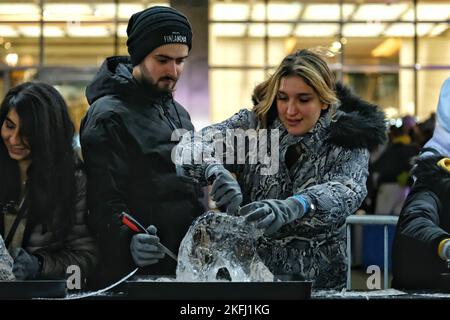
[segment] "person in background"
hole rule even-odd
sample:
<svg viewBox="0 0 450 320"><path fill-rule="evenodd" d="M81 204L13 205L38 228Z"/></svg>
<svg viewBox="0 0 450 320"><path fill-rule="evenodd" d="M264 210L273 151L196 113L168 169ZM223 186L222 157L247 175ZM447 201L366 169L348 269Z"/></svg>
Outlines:
<svg viewBox="0 0 450 320"><path fill-rule="evenodd" d="M374 162L372 167L374 176L376 177L375 182L377 192L375 208L374 214L399 214L408 193L410 185L410 177L409 173L412 167L411 160L419 154L419 149L416 145L412 143L411 138L402 127L392 126L390 130L390 140L387 147L378 159Z"/></svg>
<svg viewBox="0 0 450 320"><path fill-rule="evenodd" d="M409 138L409 144L414 144L418 147L424 146L423 145L424 141L423 143L424 138L422 133L415 118L416 117L414 117L410 115L405 115L407 116L402 117L401 121L402 123L401 130L402 128L402 136L408 136Z"/></svg>
<svg viewBox="0 0 450 320"><path fill-rule="evenodd" d="M450 78L448 78L441 88L436 117L436 126L432 137L425 145L412 170L412 174L415 180L413 187L402 209L397 226L393 246L393 279L392 286L401 289L438 289L442 281L440 277L441 273L449 272L450 246Z"/></svg>
<svg viewBox="0 0 450 320"><path fill-rule="evenodd" d="M97 285L104 285L119 279L137 267L141 268L138 273L157 275L175 275L176 262L165 256L159 244L163 244L176 253L183 238L193 219L204 211L202 189L176 175L175 166L171 159L171 150L177 143L171 139L175 129L194 130L189 114L173 97L176 85L183 72L192 44L192 30L188 19L180 12L170 7L154 6L134 14L129 20L127 30L128 37L127 44L130 56L108 57L85 92L91 107L82 122L80 131L82 152L86 164L88 179L88 200L90 212L89 222L99 238L103 258L95 275ZM148 229L149 234L137 233L122 223L122 213L127 213Z"/></svg>
<svg viewBox="0 0 450 320"><path fill-rule="evenodd" d="M0 152L0 175L2 182L0 186L0 233L5 240L5 244L14 259L13 271L16 279L65 279L67 268L71 266L79 266L82 279L88 279L97 263L99 254L96 241L86 224L86 181L81 162L73 148L74 126L70 119L65 101L56 89L47 84L27 82L10 89L6 95L0 107L0 125L1 129Z"/></svg>
<svg viewBox="0 0 450 320"><path fill-rule="evenodd" d="M183 163L181 158L177 159L179 172L204 184L212 183L212 197L230 213L245 216L248 223L255 223L264 233L258 244L258 254L274 275L295 275L314 281L314 288L343 288L346 280L346 249L345 218L356 211L366 195L369 150L386 139L385 115L376 106L362 100L344 86L335 82L333 75L322 56L311 50L303 49L286 56L273 74L254 89L253 98L255 105L251 111L244 109L225 121L203 129L202 137L215 137L208 132L220 131L223 137L228 136L227 130L267 129L278 134L277 147L267 142L268 154L277 154L267 164L259 157L255 164L250 163L251 152L245 151L245 163L227 163L221 154L212 152L212 157L204 159L202 164ZM177 155L189 154L192 144L192 134L185 134L177 147ZM203 139L203 150L211 150L211 145L221 145L220 139ZM238 153L242 151L232 143L233 139L223 139L223 143L231 143L228 149ZM278 169L266 174L261 170L270 166ZM231 171L237 175L237 181L232 178Z"/></svg>
<svg viewBox="0 0 450 320"><path fill-rule="evenodd" d="M432 112L428 118L422 122L421 121L418 125L420 131L421 131L423 138L422 144L420 145L421 149L432 137L435 128L436 118L436 113Z"/></svg>

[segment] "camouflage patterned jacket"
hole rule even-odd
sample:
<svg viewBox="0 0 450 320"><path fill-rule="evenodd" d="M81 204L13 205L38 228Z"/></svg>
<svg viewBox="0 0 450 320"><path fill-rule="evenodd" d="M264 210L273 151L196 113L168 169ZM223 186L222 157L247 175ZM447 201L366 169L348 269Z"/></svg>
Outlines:
<svg viewBox="0 0 450 320"><path fill-rule="evenodd" d="M376 106L362 100L345 87L338 85L337 91L341 104L332 118L328 112L323 113L314 128L302 136L294 136L289 134L277 118L268 128L279 130L279 151L278 156L265 163L248 161L253 154L247 150L244 164L223 164L227 169L235 173L242 190L244 200L242 205L255 201L266 199L285 199L295 194L303 195L317 205L315 213L296 220L280 229L276 235L269 238L264 237L259 240L259 255L274 274L295 274L314 281L315 288L343 288L346 277L346 247L345 220L347 216L354 213L359 207L366 195L366 181L368 174L368 166L369 150L385 141L385 129L384 114ZM203 129L203 148L208 149L213 142L211 133L216 131L224 133L229 129L258 129L259 123L253 112L244 109L223 122ZM212 159L203 159L204 163L195 166L195 170L187 170L189 175L201 183L205 183L203 176L207 164L218 160ZM285 162L287 148L294 145L298 145L300 153L295 163L288 168ZM177 151L193 147L188 135L184 135ZM269 174L261 174L261 169L266 168L275 160L276 171ZM236 155L238 151L235 145L230 144L231 139L223 140ZM272 156L270 138L264 147L268 148L268 154ZM217 143L217 135L213 143Z"/></svg>

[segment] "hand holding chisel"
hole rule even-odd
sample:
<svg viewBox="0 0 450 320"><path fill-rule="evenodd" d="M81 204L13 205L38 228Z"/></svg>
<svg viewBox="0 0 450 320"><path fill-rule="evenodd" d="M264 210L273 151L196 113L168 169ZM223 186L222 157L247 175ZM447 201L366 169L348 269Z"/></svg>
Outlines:
<svg viewBox="0 0 450 320"><path fill-rule="evenodd" d="M122 212L121 219L122 223L128 226L132 230L136 232L141 233L133 236L130 248L133 258L136 264L141 267L156 263L163 257L163 253L165 253L177 262L177 256L160 242L158 237L156 235L156 227L150 226L147 228L143 227L138 221L128 214ZM144 237L142 234L143 233L147 234Z"/></svg>

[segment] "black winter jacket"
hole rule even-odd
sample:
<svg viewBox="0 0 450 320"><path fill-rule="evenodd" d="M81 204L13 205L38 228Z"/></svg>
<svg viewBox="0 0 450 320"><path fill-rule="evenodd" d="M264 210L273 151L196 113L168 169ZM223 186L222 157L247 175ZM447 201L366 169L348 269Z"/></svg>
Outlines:
<svg viewBox="0 0 450 320"><path fill-rule="evenodd" d="M119 214L124 211L132 215L144 226L155 225L161 242L176 253L181 242L193 218L203 213L202 190L197 186L176 175L175 166L171 159L171 151L178 141L171 141L171 136L175 128L194 129L188 114L182 106L173 100L172 95L153 92L136 81L132 76L132 68L128 57L110 57L103 64L91 84L87 87L86 94L90 107L81 125L81 144L88 175L88 203L90 211L89 222L99 238L103 256L97 276L98 284L102 285L117 279L130 271L135 267L131 257L129 245L133 232L120 223ZM163 260L140 271L147 274L171 275L175 273L176 263L167 256Z"/></svg>
<svg viewBox="0 0 450 320"><path fill-rule="evenodd" d="M85 174L83 171L81 163L77 163L77 168L75 172L76 186L75 211L75 215L73 223L63 239L57 239L54 235L54 231L51 227L39 221L32 221L32 219L27 219L22 246L29 252L41 258L42 264L42 270L39 279L63 279L67 277L67 268L72 265L77 265L80 269L83 282L87 278L91 276L99 260L99 250L97 242L92 232L88 227L86 222L87 202L86 204L87 183ZM4 235L4 220L1 216L0 223L0 233ZM0 204L0 212L3 211Z"/></svg>
<svg viewBox="0 0 450 320"><path fill-rule="evenodd" d="M417 179L410 194L407 198L399 218L393 248L393 287L401 289L438 289L440 285L440 274L446 272L446 263L438 256L438 245L444 238L450 238L450 173L436 164L443 156L433 156L418 160L412 173Z"/></svg>

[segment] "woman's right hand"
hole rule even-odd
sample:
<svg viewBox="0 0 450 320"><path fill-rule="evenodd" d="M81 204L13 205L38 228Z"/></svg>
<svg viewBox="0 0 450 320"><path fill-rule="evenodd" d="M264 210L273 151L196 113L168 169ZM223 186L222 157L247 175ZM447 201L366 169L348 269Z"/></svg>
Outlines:
<svg viewBox="0 0 450 320"><path fill-rule="evenodd" d="M241 189L238 183L231 173L227 170L220 164L212 164L207 167L205 174L207 181L213 181L212 185L212 189L210 194L212 198L216 203L217 207L225 207L228 214L232 215L236 215L239 209L243 199Z"/></svg>
<svg viewBox="0 0 450 320"><path fill-rule="evenodd" d="M11 254L14 256L14 260L13 271L14 275L17 280L23 280L28 279L30 280L38 278L41 273L41 269L42 267L37 256L30 254L22 248L18 248Z"/></svg>

